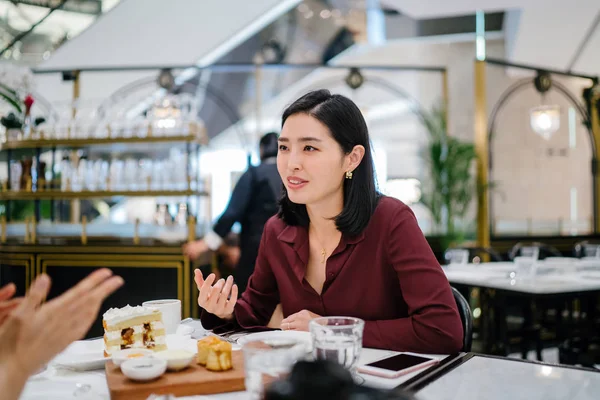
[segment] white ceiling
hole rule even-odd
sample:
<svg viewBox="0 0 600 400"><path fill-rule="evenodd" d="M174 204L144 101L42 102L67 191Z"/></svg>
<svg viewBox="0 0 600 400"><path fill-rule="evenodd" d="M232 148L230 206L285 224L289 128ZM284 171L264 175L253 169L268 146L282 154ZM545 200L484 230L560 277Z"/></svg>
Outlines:
<svg viewBox="0 0 600 400"><path fill-rule="evenodd" d="M121 4L73 41L67 42L43 68L71 68L85 66L160 64L194 63L219 48L226 49L223 43L231 40L231 36L273 7L283 3L273 0L261 0L261 8L254 1L251 7L245 7L245 0L230 0L249 10L237 13L234 22L229 12L226 17L219 14L232 9L233 5L224 8L221 0L203 0L201 6L194 0L171 0L167 6L160 0L124 0ZM385 5L395 7L401 12L415 18L427 18L471 14L478 10L487 12L506 11L504 30L505 55L496 56L520 63L544 66L548 68L564 69L568 66L590 30L596 29L574 65L574 71L591 74L600 74L600 28L593 26L600 11L600 3L596 0L573 0L569 2L554 0L423 0L381 0ZM407 120L406 105L397 97L376 88L362 89L351 95L363 109L375 138L383 140L395 156L387 158L390 169L414 176L418 171L417 145L420 138L416 125ZM357 44L333 61L344 64L379 64L445 65L452 56L432 53L428 45L436 38L403 40L380 47ZM279 127L281 111L301 94L331 78L339 78L340 86L327 85L336 92L345 94L350 91L341 82L346 71L319 69L289 86L261 109L261 127L257 130L255 115L251 114L238 123L246 133L255 134ZM397 86L406 89L428 106L440 95L440 79L432 75L423 76L412 73L391 78ZM221 147L238 147L240 143L234 127L220 134L211 144ZM137 15L145 24L132 24L128 16L136 13L132 7L139 9L154 8L153 15ZM111 39L93 45L89 43L99 37ZM386 72L368 72L385 78ZM69 95L68 87L63 87L64 97ZM114 41L122 41L122 46L114 46ZM96 88L98 81L88 83ZM82 84L83 91L88 84Z"/></svg>
<svg viewBox="0 0 600 400"><path fill-rule="evenodd" d="M381 0L385 5L395 8L405 14L417 19L472 14L479 10L486 12L509 11L505 20L506 58L512 62L536 65L563 70L573 63L573 71L595 75L600 73L600 26L596 26L600 9L600 2L593 0L461 0L428 0L424 1L404 0ZM584 47L579 57L575 60L575 54L590 31L594 31L591 38Z"/></svg>
<svg viewBox="0 0 600 400"><path fill-rule="evenodd" d="M523 4L536 3L543 1L546 3L552 3L552 0L454 0L423 0L419 1L411 0L381 0L381 3L389 7L396 8L404 14L416 19L434 18L457 15L465 15L473 13L477 10L488 12L502 11L511 8L521 8Z"/></svg>
<svg viewBox="0 0 600 400"><path fill-rule="evenodd" d="M37 70L70 70L89 67L95 68L128 66L145 67L172 65L210 64L271 22L301 0L253 0L252 4L244 0L229 0L226 8L222 0L121 0L118 5L102 16L86 30L59 48L49 59L38 66ZM159 70L136 71L121 72L83 72L80 77L80 96L91 109L107 98L118 89L132 82L157 75ZM63 82L59 73L36 75L36 90L58 109L69 109L72 96L72 82ZM239 13L232 14L230 9L238 9Z"/></svg>
<svg viewBox="0 0 600 400"><path fill-rule="evenodd" d="M211 62L229 51L266 24L296 4L300 0L254 0L250 2L243 0L229 0L226 7L222 0L124 0L100 18L88 29L58 49L47 62L42 63L39 69L73 69L91 67L126 66L191 65L213 53Z"/></svg>

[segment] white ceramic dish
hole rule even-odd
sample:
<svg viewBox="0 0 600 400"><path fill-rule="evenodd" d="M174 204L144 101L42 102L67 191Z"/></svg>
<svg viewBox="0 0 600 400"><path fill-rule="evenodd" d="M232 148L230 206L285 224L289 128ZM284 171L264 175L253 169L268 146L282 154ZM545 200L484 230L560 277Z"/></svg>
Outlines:
<svg viewBox="0 0 600 400"><path fill-rule="evenodd" d="M268 344L280 344L290 340L296 340L305 343L307 353L312 351L312 340L310 332L300 331L268 331L264 332L261 332L249 334L239 338L236 342L241 346L250 341L261 340Z"/></svg>
<svg viewBox="0 0 600 400"><path fill-rule="evenodd" d="M58 367L79 371L95 370L104 368L106 361L110 360L110 357L105 357L104 354L103 339L98 339L94 340L75 341L70 345L60 354L51 363Z"/></svg>
<svg viewBox="0 0 600 400"><path fill-rule="evenodd" d="M154 353L152 350L144 349L127 349L121 350L116 352L112 354L112 360L115 365L119 366L126 361L132 359L148 357L152 357Z"/></svg>
<svg viewBox="0 0 600 400"><path fill-rule="evenodd" d="M167 368L167 361L165 360L154 358L143 358L141 359L134 359L128 360L121 364L121 370L124 375L133 380L140 381L148 381L156 379L165 373Z"/></svg>
<svg viewBox="0 0 600 400"><path fill-rule="evenodd" d="M176 335L186 336L189 336L196 330L191 326L183 324L180 324L177 329Z"/></svg>
<svg viewBox="0 0 600 400"><path fill-rule="evenodd" d="M175 350L167 350L158 352L154 354L154 358L161 359L167 361L167 369L171 371L177 371L182 370L188 367L195 358L195 353L182 349L177 349Z"/></svg>
<svg viewBox="0 0 600 400"><path fill-rule="evenodd" d="M83 340L74 342L69 346L50 363L59 368L64 368L79 371L86 371L91 370L104 369L106 362L112 358L104 356L104 340L102 338L91 340ZM184 333L189 332L189 328L184 325L180 325L179 329L183 330L177 334L171 335L167 335L166 340L169 349L184 349L192 352L196 352L197 348L196 344L197 340L191 339L190 336Z"/></svg>

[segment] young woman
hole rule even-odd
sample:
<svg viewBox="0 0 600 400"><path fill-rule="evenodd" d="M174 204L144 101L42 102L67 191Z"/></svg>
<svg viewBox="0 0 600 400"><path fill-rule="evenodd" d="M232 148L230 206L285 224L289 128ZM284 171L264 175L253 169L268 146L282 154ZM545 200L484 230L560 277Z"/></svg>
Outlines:
<svg viewBox="0 0 600 400"><path fill-rule="evenodd" d="M195 271L195 280L200 292L198 302L203 309L201 320L206 330L235 325L245 329L266 328L276 308L281 310L283 317L279 328L286 330L308 330L309 320L321 316L352 316L366 320L363 342L364 346L402 351L449 354L462 348L463 332L461 322L449 284L421 231L410 208L398 200L380 195L377 191L367 126L358 107L350 100L340 95L332 95L328 90L318 90L305 95L288 107L283 114L277 161L278 171L284 183L284 192L278 215L270 219L265 227L254 272L243 295L237 301L237 288L231 277L217 281L212 273L205 281L200 271Z"/></svg>

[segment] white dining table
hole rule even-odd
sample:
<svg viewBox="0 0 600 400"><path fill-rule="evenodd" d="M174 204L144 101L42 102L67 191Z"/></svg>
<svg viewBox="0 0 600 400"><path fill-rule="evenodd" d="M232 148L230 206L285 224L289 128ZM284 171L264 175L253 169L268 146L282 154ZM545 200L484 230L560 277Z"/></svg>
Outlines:
<svg viewBox="0 0 600 400"><path fill-rule="evenodd" d="M29 379L19 400L64 400L68 399L91 400L105 400L110 399L109 391L104 370L78 371L64 368L57 364L61 357L76 355L82 349L90 349L90 341L82 341L74 343L48 365L47 369L41 373ZM416 371L398 378L390 379L361 374L364 379L364 385L382 389L392 389L423 371ZM393 351L365 348L361 352L358 365L362 365L388 357L397 353ZM248 398L248 394L244 392L223 393L223 394L180 397L177 399L198 400L235 400ZM176 347L191 349L195 347L196 340L189 336L183 337L169 336L168 340L169 348L173 347L170 343L176 343ZM445 355L429 355L437 359L444 359ZM238 348L234 347L234 351L242 351Z"/></svg>
<svg viewBox="0 0 600 400"><path fill-rule="evenodd" d="M506 399L517 400L595 400L599 399L600 381L600 370L583 369L570 366L549 364L469 353L459 361L458 365L446 371L442 374L434 372L434 376L421 378L421 382L414 382L414 387L409 388L419 400L502 400Z"/></svg>
<svg viewBox="0 0 600 400"><path fill-rule="evenodd" d="M571 264L567 261L562 261L565 267L564 272L557 266L552 273L539 273L533 276L521 277L516 264L512 262L495 262L475 264L455 265L444 266L443 269L450 284L460 284L478 287L541 295L546 294L555 294L577 292L600 291L600 269L596 271L577 270L576 265L580 261L573 259ZM540 272L544 272L551 262L539 261Z"/></svg>

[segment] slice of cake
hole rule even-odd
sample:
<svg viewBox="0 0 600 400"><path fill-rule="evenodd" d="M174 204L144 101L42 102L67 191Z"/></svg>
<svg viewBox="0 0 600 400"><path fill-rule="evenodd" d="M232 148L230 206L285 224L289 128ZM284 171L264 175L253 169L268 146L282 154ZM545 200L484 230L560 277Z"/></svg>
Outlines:
<svg viewBox="0 0 600 400"><path fill-rule="evenodd" d="M104 337L104 350L105 356L110 356L115 352L123 349L136 348L144 348L156 351L167 350L166 337L161 310L139 306L133 307L128 305L122 308L111 308L103 315Z"/></svg>
<svg viewBox="0 0 600 400"><path fill-rule="evenodd" d="M197 363L204 366L211 371L226 371L233 368L232 359L232 345L213 336L209 336L203 339L202 339L197 342Z"/></svg>

